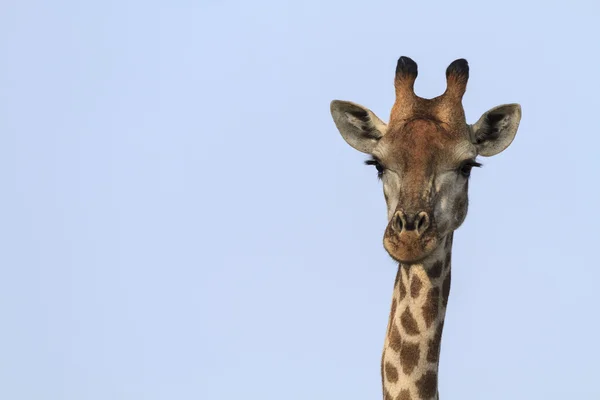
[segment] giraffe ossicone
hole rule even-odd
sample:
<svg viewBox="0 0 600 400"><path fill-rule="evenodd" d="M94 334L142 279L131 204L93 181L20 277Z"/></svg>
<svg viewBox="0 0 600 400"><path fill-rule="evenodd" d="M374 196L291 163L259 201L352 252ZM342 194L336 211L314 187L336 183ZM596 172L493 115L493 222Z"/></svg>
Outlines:
<svg viewBox="0 0 600 400"><path fill-rule="evenodd" d="M366 164L375 166L382 183L387 209L388 222L383 239L384 249L399 263L381 365L384 400L421 400L438 399L438 375L439 355L445 314L450 288L452 240L454 231L464 222L468 207L468 183L472 168L480 166L476 156L490 157L501 152L511 144L516 134L521 117L521 107L517 104L506 104L490 109L474 124L467 124L462 103L469 76L469 67L466 60L460 59L451 63L446 70L447 88L443 94L433 99L424 99L414 94L414 83L418 74L417 64L409 57L399 57L394 82L396 97L387 125L369 109L355 103L336 100L331 102L331 112L335 123L345 141L355 149L371 156Z"/></svg>

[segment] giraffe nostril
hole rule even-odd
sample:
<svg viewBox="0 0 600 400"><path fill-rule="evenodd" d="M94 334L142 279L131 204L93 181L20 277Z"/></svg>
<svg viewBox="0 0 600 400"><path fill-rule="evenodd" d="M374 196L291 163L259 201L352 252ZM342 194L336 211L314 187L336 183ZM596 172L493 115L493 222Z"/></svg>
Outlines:
<svg viewBox="0 0 600 400"><path fill-rule="evenodd" d="M394 217L394 221L393 223L394 229L398 232L402 232L404 226L401 215L400 213L396 213Z"/></svg>
<svg viewBox="0 0 600 400"><path fill-rule="evenodd" d="M426 231L429 226L429 218L427 213L425 212L420 212L417 216L416 222L416 226L417 234L421 235L422 233Z"/></svg>

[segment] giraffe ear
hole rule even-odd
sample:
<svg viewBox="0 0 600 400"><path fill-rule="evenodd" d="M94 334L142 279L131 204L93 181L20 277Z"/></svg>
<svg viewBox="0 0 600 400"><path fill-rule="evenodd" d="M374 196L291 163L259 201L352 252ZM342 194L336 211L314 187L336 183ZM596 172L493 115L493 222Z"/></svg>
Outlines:
<svg viewBox="0 0 600 400"><path fill-rule="evenodd" d="M334 100L331 104L331 112L334 121L339 131L346 142L354 148L364 153L370 154L380 138L386 133L387 125L382 121L370 110L360 105L346 101Z"/></svg>
<svg viewBox="0 0 600 400"><path fill-rule="evenodd" d="M512 142L517 132L521 117L521 106L518 104L506 104L491 109L482 115L482 116L475 124L471 125L471 141L477 148L479 154L483 156L493 156L505 150Z"/></svg>

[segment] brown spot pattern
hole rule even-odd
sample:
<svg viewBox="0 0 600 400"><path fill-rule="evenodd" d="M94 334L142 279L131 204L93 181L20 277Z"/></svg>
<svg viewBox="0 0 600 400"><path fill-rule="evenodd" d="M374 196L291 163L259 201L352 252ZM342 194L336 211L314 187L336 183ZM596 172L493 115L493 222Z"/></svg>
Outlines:
<svg viewBox="0 0 600 400"><path fill-rule="evenodd" d="M419 392L419 396L424 399L428 399L434 397L437 392L437 373L430 370L423 375L420 379L416 381L416 385Z"/></svg>
<svg viewBox="0 0 600 400"><path fill-rule="evenodd" d="M439 287L435 287L430 290L428 294L425 302L422 308L423 315L427 328L429 328L433 322L438 316L439 309L440 291Z"/></svg>
<svg viewBox="0 0 600 400"><path fill-rule="evenodd" d="M418 343L403 342L400 354L400 358L402 369L405 375L410 375L414 370L419 363L420 353L420 348Z"/></svg>
<svg viewBox="0 0 600 400"><path fill-rule="evenodd" d="M397 400L412 400L409 390L405 389L398 394Z"/></svg>
<svg viewBox="0 0 600 400"><path fill-rule="evenodd" d="M388 381L392 383L394 383L398 381L398 370L391 363L387 362L385 364L385 375Z"/></svg>
<svg viewBox="0 0 600 400"><path fill-rule="evenodd" d="M384 400L393 400L393 398L390 393L386 390L385 389Z"/></svg>
<svg viewBox="0 0 600 400"><path fill-rule="evenodd" d="M399 282L399 292L400 300L403 300L406 295L406 288L403 280L402 277L400 277Z"/></svg>
<svg viewBox="0 0 600 400"><path fill-rule="evenodd" d="M442 261L436 261L428 272L429 277L433 279L433 278L437 278L441 276L443 265Z"/></svg>
<svg viewBox="0 0 600 400"><path fill-rule="evenodd" d="M417 322L411 313L408 307L407 307L401 316L401 322L404 329L407 334L411 335L415 335L419 333Z"/></svg>
<svg viewBox="0 0 600 400"><path fill-rule="evenodd" d="M442 298L443 306L446 307L447 305L449 296L451 280L451 271L448 271L447 275L445 278L443 283L442 290L443 300Z"/></svg>
<svg viewBox="0 0 600 400"><path fill-rule="evenodd" d="M390 315L391 320L393 321L395 317L397 305L397 300L394 298L392 302L391 310Z"/></svg>
<svg viewBox="0 0 600 400"><path fill-rule="evenodd" d="M389 345L393 350L397 352L400 351L401 347L401 338L400 333L395 323L392 320L391 325L391 327L389 335Z"/></svg>
<svg viewBox="0 0 600 400"><path fill-rule="evenodd" d="M417 298L423 285L421 281L418 276L417 277L416 275L412 277L411 287L410 285L411 297L413 298Z"/></svg>
<svg viewBox="0 0 600 400"><path fill-rule="evenodd" d="M443 321L438 326L435 334L433 338L429 340L428 347L427 361L432 362L437 362L439 359L441 340L443 328Z"/></svg>
<svg viewBox="0 0 600 400"><path fill-rule="evenodd" d="M445 267L447 270L450 266L451 262L451 253L452 252L448 251L445 258Z"/></svg>

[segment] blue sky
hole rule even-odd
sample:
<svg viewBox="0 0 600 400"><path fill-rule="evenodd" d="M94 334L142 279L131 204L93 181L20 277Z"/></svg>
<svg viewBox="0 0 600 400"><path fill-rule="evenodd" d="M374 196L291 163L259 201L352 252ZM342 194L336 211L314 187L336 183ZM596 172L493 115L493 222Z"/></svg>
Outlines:
<svg viewBox="0 0 600 400"><path fill-rule="evenodd" d="M363 103L386 120L393 101L393 73L398 56L408 55L420 64L416 93L431 98L443 92L445 67L456 58L468 58L472 73L463 103L470 123L494 105L518 101L524 115L514 144L473 173L468 220L455 234L452 288L442 347L439 388L443 399L600 399L596 383L600 353L597 284L600 279L597 256L600 197L597 116L600 81L598 48L600 7L598 2L454 2L258 1L12 1L0 4L0 175L3 187L0 203L0 398L13 400L200 399L380 399L379 363L396 267L380 245L386 221L384 198L374 170L361 164L365 157L345 144L331 120L328 103L335 98Z"/></svg>

